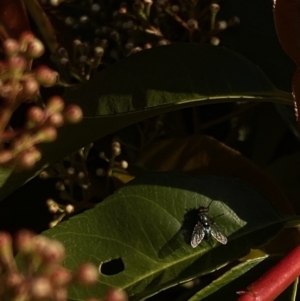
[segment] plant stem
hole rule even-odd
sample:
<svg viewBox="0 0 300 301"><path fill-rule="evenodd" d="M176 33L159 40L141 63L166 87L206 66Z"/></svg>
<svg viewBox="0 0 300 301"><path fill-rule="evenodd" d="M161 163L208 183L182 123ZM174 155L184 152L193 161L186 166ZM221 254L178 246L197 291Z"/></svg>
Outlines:
<svg viewBox="0 0 300 301"><path fill-rule="evenodd" d="M247 290L242 292L243 295L237 301L254 301L258 300L263 301L274 301L300 274L300 245L299 245L291 251L291 252L272 268L267 272L259 279L248 287Z"/></svg>

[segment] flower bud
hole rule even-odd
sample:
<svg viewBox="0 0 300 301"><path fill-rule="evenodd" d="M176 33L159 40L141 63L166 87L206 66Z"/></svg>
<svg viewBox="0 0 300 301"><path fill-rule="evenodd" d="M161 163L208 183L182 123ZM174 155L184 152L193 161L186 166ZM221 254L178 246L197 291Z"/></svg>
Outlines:
<svg viewBox="0 0 300 301"><path fill-rule="evenodd" d="M28 31L26 31L22 33L20 38L19 41L20 45L20 49L22 52L26 52L27 48L29 42L33 41L35 39L34 35L30 32Z"/></svg>
<svg viewBox="0 0 300 301"><path fill-rule="evenodd" d="M39 107L38 106L34 106L30 108L29 108L27 112L27 116L28 120L27 123L28 123L30 127L35 126L39 124L43 121L45 114L43 110Z"/></svg>
<svg viewBox="0 0 300 301"><path fill-rule="evenodd" d="M53 264L59 263L64 259L65 255L65 249L63 245L58 241L54 240L49 240L47 244L47 247L41 249L40 251L40 255L45 263L50 264L50 263Z"/></svg>
<svg viewBox="0 0 300 301"><path fill-rule="evenodd" d="M99 275L99 273L97 269L94 265L90 263L86 263L86 264L81 265L78 269L75 275L76 282L83 285L91 285L96 283L98 279Z"/></svg>
<svg viewBox="0 0 300 301"><path fill-rule="evenodd" d="M40 66L36 69L35 70L35 78L39 84L40 84L46 87L50 87L54 85L56 82L58 78L58 73L45 66Z"/></svg>
<svg viewBox="0 0 300 301"><path fill-rule="evenodd" d="M81 121L83 117L83 113L80 107L76 105L68 105L64 111L64 117L67 122L72 123L77 123Z"/></svg>
<svg viewBox="0 0 300 301"><path fill-rule="evenodd" d="M52 285L56 288L68 285L71 281L72 280L72 276L71 272L66 269L62 267L58 267L49 277Z"/></svg>
<svg viewBox="0 0 300 301"><path fill-rule="evenodd" d="M41 159L42 155L41 152L34 147L33 147L28 150L23 152L20 154L19 155L17 159L19 166L25 169L30 169L34 167L36 163L37 162Z"/></svg>
<svg viewBox="0 0 300 301"><path fill-rule="evenodd" d="M121 147L120 143L116 141L117 142L113 142L112 145L112 154L115 156L119 156L121 153Z"/></svg>
<svg viewBox="0 0 300 301"><path fill-rule="evenodd" d="M3 164L8 162L13 159L13 152L9 150L0 150L0 164Z"/></svg>
<svg viewBox="0 0 300 301"><path fill-rule="evenodd" d="M39 174L39 178L42 179L48 179L49 177L49 173L48 172L44 170L45 171L43 171Z"/></svg>
<svg viewBox="0 0 300 301"><path fill-rule="evenodd" d="M17 55L20 49L20 45L17 40L11 39L6 39L3 43L3 45L4 51L7 56L12 56Z"/></svg>
<svg viewBox="0 0 300 301"><path fill-rule="evenodd" d="M95 47L94 50L94 55L97 57L102 57L104 53L104 48L99 46L97 47Z"/></svg>
<svg viewBox="0 0 300 301"><path fill-rule="evenodd" d="M46 109L47 107L47 112L51 114L54 113L58 112L62 112L65 106L64 102L62 98L58 96L52 96L47 102Z"/></svg>
<svg viewBox="0 0 300 301"><path fill-rule="evenodd" d="M47 142L51 142L55 140L56 140L57 136L57 130L52 126L44 126L46 127L42 127L38 132L33 135L33 139L35 143Z"/></svg>
<svg viewBox="0 0 300 301"><path fill-rule="evenodd" d="M70 204L68 204L67 206L66 204L65 211L67 214L70 214L74 212L74 206Z"/></svg>
<svg viewBox="0 0 300 301"><path fill-rule="evenodd" d="M219 30L225 30L227 27L227 22L223 20L224 21L219 21L215 24L215 28Z"/></svg>
<svg viewBox="0 0 300 301"><path fill-rule="evenodd" d="M219 45L220 43L220 39L218 37L212 36L210 39L210 43L215 46Z"/></svg>
<svg viewBox="0 0 300 301"><path fill-rule="evenodd" d="M43 43L39 40L37 39L33 39L31 42L30 40L27 46L26 55L31 58L37 58L43 55L44 51L44 47Z"/></svg>
<svg viewBox="0 0 300 301"><path fill-rule="evenodd" d="M34 238L35 236L33 232L26 230L22 230L18 232L15 238L15 244L18 251L19 252L25 254L31 253L33 251L34 247L34 242L33 244Z"/></svg>
<svg viewBox="0 0 300 301"><path fill-rule="evenodd" d="M57 213L57 212L59 209L59 207L57 203L52 199L48 199L46 202L49 212L53 214Z"/></svg>
<svg viewBox="0 0 300 301"><path fill-rule="evenodd" d="M216 13L220 10L220 6L216 3L212 3L209 8L212 13Z"/></svg>
<svg viewBox="0 0 300 301"><path fill-rule="evenodd" d="M198 21L194 19L190 19L187 21L187 25L189 29L194 30L198 28Z"/></svg>
<svg viewBox="0 0 300 301"><path fill-rule="evenodd" d="M46 299L51 298L52 293L52 289L53 290L50 282L48 278L43 277L32 278L30 285L30 292L33 299L38 299L36 300L42 299Z"/></svg>
<svg viewBox="0 0 300 301"><path fill-rule="evenodd" d="M26 63L25 59L21 56L13 56L15 57L11 57L7 60L9 71L10 73L13 78L20 78L24 71L26 67Z"/></svg>
<svg viewBox="0 0 300 301"><path fill-rule="evenodd" d="M58 6L60 4L61 0L50 0L50 4L53 6Z"/></svg>
<svg viewBox="0 0 300 301"><path fill-rule="evenodd" d="M128 168L128 162L124 160L123 159L120 163L121 168L126 169Z"/></svg>
<svg viewBox="0 0 300 301"><path fill-rule="evenodd" d="M106 297L106 301L127 301L128 299L127 295L126 294L123 290L119 289L113 289L109 291Z"/></svg>
<svg viewBox="0 0 300 301"><path fill-rule="evenodd" d="M60 113L54 113L50 116L49 116L48 120L47 120L50 125L55 127L57 128L63 125L64 121L63 115Z"/></svg>
<svg viewBox="0 0 300 301"><path fill-rule="evenodd" d="M29 77L22 82L23 90L24 95L30 97L37 95L37 94L39 90L39 85L35 79L31 77Z"/></svg>

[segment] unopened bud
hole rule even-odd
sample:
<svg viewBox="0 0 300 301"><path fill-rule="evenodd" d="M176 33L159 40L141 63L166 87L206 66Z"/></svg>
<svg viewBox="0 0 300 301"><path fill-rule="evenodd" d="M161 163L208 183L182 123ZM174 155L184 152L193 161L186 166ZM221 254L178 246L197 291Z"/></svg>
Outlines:
<svg viewBox="0 0 300 301"><path fill-rule="evenodd" d="M44 118L45 115L43 110L39 107L38 106L34 106L30 108L29 108L27 112L28 123L30 127L33 126L34 126L42 122Z"/></svg>
<svg viewBox="0 0 300 301"><path fill-rule="evenodd" d="M22 82L23 90L23 94L24 92L25 96L33 96L37 95L37 94L39 90L39 85L37 81L34 78L30 77L26 79Z"/></svg>
<svg viewBox="0 0 300 301"><path fill-rule="evenodd" d="M55 127L57 128L63 125L64 121L63 115L60 113L53 113L53 114L49 116L48 120L47 120L50 125Z"/></svg>
<svg viewBox="0 0 300 301"><path fill-rule="evenodd" d="M74 167L70 167L67 169L67 173L70 175L74 175L75 173L75 168Z"/></svg>
<svg viewBox="0 0 300 301"><path fill-rule="evenodd" d="M58 73L45 66L39 66L35 71L35 77L38 83L46 87L50 87L54 85L56 82L58 78Z"/></svg>
<svg viewBox="0 0 300 301"><path fill-rule="evenodd" d="M212 36L210 39L210 43L215 46L219 45L220 43L220 39L218 37Z"/></svg>
<svg viewBox="0 0 300 301"><path fill-rule="evenodd" d="M20 45L17 40L11 39L6 39L3 43L3 45L4 51L7 56L12 56L17 55L20 49Z"/></svg>
<svg viewBox="0 0 300 301"><path fill-rule="evenodd" d="M102 57L104 53L104 48L99 46L97 47L95 47L94 50L94 55L97 57Z"/></svg>
<svg viewBox="0 0 300 301"><path fill-rule="evenodd" d="M215 24L215 28L219 30L225 30L227 27L227 22L223 20L224 21L219 21Z"/></svg>
<svg viewBox="0 0 300 301"><path fill-rule="evenodd" d="M80 23L84 24L88 22L89 20L88 16L84 15L80 17L80 20L79 18Z"/></svg>
<svg viewBox="0 0 300 301"><path fill-rule="evenodd" d="M152 48L152 44L151 43L147 43L144 45L144 49L151 49Z"/></svg>
<svg viewBox="0 0 300 301"><path fill-rule="evenodd" d="M48 199L46 202L46 203L48 207L49 212L53 213L53 214L57 213L57 212L59 209L59 207L57 203L52 199Z"/></svg>
<svg viewBox="0 0 300 301"><path fill-rule="evenodd" d="M23 152L18 156L18 162L21 167L25 169L30 169L34 167L36 163L37 162L41 159L42 155L40 151L33 147L31 149Z"/></svg>
<svg viewBox="0 0 300 301"><path fill-rule="evenodd" d="M35 236L36 235L32 232L27 230L22 230L18 232L15 238L15 244L18 251L24 254L27 254L32 252L34 248L33 247L33 239Z"/></svg>
<svg viewBox="0 0 300 301"><path fill-rule="evenodd" d="M164 46L169 44L170 43L166 40L161 40L158 42L158 46Z"/></svg>
<svg viewBox="0 0 300 301"><path fill-rule="evenodd" d="M119 142L113 142L112 145L112 154L115 156L119 156L121 153L121 146Z"/></svg>
<svg viewBox="0 0 300 301"><path fill-rule="evenodd" d="M120 163L121 168L126 169L128 168L128 162L124 160L123 159Z"/></svg>
<svg viewBox="0 0 300 301"><path fill-rule="evenodd" d="M68 204L67 206L66 204L65 211L67 214L70 214L74 212L74 206L70 204Z"/></svg>
<svg viewBox="0 0 300 301"><path fill-rule="evenodd" d="M62 112L65 106L64 102L62 98L58 96L52 96L47 102L46 109L47 107L47 112L51 114L54 113L58 112Z"/></svg>
<svg viewBox="0 0 300 301"><path fill-rule="evenodd" d="M49 279L48 279L44 277L36 277L38 278L34 278L31 280L30 291L31 295L33 298L34 299L46 299L50 298L52 294L52 290L53 290L50 282Z"/></svg>
<svg viewBox="0 0 300 301"><path fill-rule="evenodd" d="M8 162L13 159L13 155L12 151L8 150L0 150L0 164L3 164Z"/></svg>
<svg viewBox="0 0 300 301"><path fill-rule="evenodd" d="M46 126L42 128L33 136L33 138L36 143L47 142L51 142L55 140L56 140L57 136L57 130L52 126Z"/></svg>
<svg viewBox="0 0 300 301"><path fill-rule="evenodd" d="M43 43L39 40L38 39L34 39L28 43L27 48L26 55L31 58L37 58L41 56L44 52L44 47Z"/></svg>
<svg viewBox="0 0 300 301"><path fill-rule="evenodd" d="M67 122L72 123L77 123L81 121L83 117L83 113L80 107L76 105L68 105L64 111L64 117Z"/></svg>
<svg viewBox="0 0 300 301"><path fill-rule="evenodd" d="M21 56L15 56L14 57L10 57L7 61L9 70L12 76L13 77L17 77L17 78L21 77L21 76L24 71L26 67L26 63L25 59Z"/></svg>
<svg viewBox="0 0 300 301"><path fill-rule="evenodd" d="M99 275L99 273L97 269L93 264L87 263L82 265L78 268L78 269L75 276L77 283L85 285L91 285L96 283L98 279Z"/></svg>
<svg viewBox="0 0 300 301"><path fill-rule="evenodd" d="M26 52L27 48L29 42L33 41L35 38L33 34L31 32L27 31L22 33L20 38L19 41L20 45L20 49L22 52Z"/></svg>
<svg viewBox="0 0 300 301"><path fill-rule="evenodd" d="M123 290L119 289L113 289L109 291L106 297L106 300L111 301L128 301L128 298L126 294Z"/></svg>
<svg viewBox="0 0 300 301"><path fill-rule="evenodd" d="M39 174L39 178L41 179L45 179L49 178L49 173L47 171L43 171Z"/></svg>
<svg viewBox="0 0 300 301"><path fill-rule="evenodd" d="M194 19L190 19L187 21L187 25L189 29L194 30L198 28L198 21Z"/></svg>
<svg viewBox="0 0 300 301"><path fill-rule="evenodd" d="M212 3L209 8L212 13L216 13L220 10L220 6L216 3Z"/></svg>
<svg viewBox="0 0 300 301"><path fill-rule="evenodd" d="M54 264L55 263L59 263L64 259L65 255L65 249L63 245L58 241L54 240L50 240L47 245L46 247L41 250L40 249L40 254L44 261L45 262L49 264L50 263Z"/></svg>
<svg viewBox="0 0 300 301"><path fill-rule="evenodd" d="M49 277L52 285L56 288L57 287L61 287L65 286L70 283L72 279L72 275L71 272L66 269L62 267L58 267Z"/></svg>

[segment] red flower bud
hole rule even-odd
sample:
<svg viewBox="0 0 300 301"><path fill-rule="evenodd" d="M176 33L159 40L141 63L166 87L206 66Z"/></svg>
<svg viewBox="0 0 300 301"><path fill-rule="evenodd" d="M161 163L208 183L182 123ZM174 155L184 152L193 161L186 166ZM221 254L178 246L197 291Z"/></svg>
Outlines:
<svg viewBox="0 0 300 301"><path fill-rule="evenodd" d="M53 86L56 82L58 78L58 73L45 66L39 66L35 71L35 78L39 84L40 84L46 87L50 87Z"/></svg>
<svg viewBox="0 0 300 301"><path fill-rule="evenodd" d="M7 56L13 56L17 54L18 54L19 50L20 50L20 46L18 42L19 41L17 41L13 39L8 39L3 42L4 53L5 52Z"/></svg>
<svg viewBox="0 0 300 301"><path fill-rule="evenodd" d="M26 55L31 58L37 58L41 56L44 52L44 47L41 41L37 39L33 39L31 42L30 40L27 46Z"/></svg>
<svg viewBox="0 0 300 301"><path fill-rule="evenodd" d="M78 268L78 269L76 273L76 279L77 283L85 285L91 285L96 283L98 279L99 275L99 273L97 269L93 264L87 263L82 265Z"/></svg>
<svg viewBox="0 0 300 301"><path fill-rule="evenodd" d="M64 116L67 122L72 123L77 123L81 121L83 117L83 113L80 107L76 105L70 105L65 109L64 114Z"/></svg>

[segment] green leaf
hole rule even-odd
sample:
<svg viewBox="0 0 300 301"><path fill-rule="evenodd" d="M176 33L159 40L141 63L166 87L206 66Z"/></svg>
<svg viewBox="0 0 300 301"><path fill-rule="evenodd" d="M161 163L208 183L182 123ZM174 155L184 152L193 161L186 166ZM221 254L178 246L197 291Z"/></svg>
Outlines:
<svg viewBox="0 0 300 301"><path fill-rule="evenodd" d="M239 264L231 269L216 280L211 283L203 289L201 290L188 300L189 301L197 301L204 300L205 298L218 291L223 287L242 276L243 275L257 265L269 257L267 256L263 256L265 257L261 257L253 259L248 260Z"/></svg>
<svg viewBox="0 0 300 301"><path fill-rule="evenodd" d="M271 101L289 105L293 105L291 94L277 90L257 67L241 56L223 48L201 44L174 44L149 50L133 55L102 71L85 84L74 89L69 89L64 96L65 100L72 103L77 103L83 107L85 119L77 125L63 127L59 132L59 138L53 143L42 146L43 157L35 169L17 175L4 172L0 179L1 192L0 197L1 200L37 173L48 164L55 162L89 143L129 125L159 114L196 105L232 101Z"/></svg>
<svg viewBox="0 0 300 301"><path fill-rule="evenodd" d="M167 172L151 173L135 179L92 209L67 221L43 233L46 235L59 240L65 245L67 250L66 267L72 270L76 269L82 262L89 261L100 267L105 263L109 272L115 267L112 260L119 259L119 272L112 275L101 275L98 285L87 290L76 288L70 294L70 300L83 300L90 296L103 297L110 287L119 287L125 289L128 293L131 300L137 300L153 295L159 291L220 268L229 262L246 254L252 248L258 247L272 238L282 229L285 220L278 214L267 200L250 186L239 179L209 176L193 177L177 173ZM223 233L229 240L227 245L221 245L215 241L211 242L212 246L205 240L194 250L190 245L191 234L197 220L197 207L202 206L207 206L213 200L208 213L213 217L217 217L216 222ZM122 266L120 261L125 265L122 272Z"/></svg>
<svg viewBox="0 0 300 301"><path fill-rule="evenodd" d="M265 273L275 265L281 258L277 256L271 256L266 258L265 257L249 260L245 262L241 263L230 270L206 287L198 292L194 296L189 299L189 301L201 301L199 300L212 301L225 299L228 300L237 300L238 296L237 291L245 291L247 287L257 280ZM276 301L287 301L285 300L295 301L295 297L297 290L297 285L294 284L298 282L297 280L287 288L281 295L276 298Z"/></svg>

